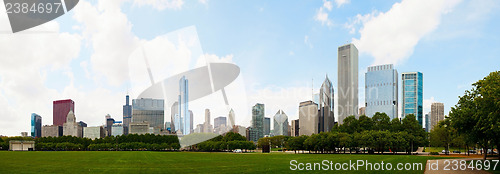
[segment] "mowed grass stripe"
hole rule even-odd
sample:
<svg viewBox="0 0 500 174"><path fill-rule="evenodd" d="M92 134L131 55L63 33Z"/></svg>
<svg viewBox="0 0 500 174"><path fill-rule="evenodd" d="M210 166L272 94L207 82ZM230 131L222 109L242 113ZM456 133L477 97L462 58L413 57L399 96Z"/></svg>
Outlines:
<svg viewBox="0 0 500 174"><path fill-rule="evenodd" d="M245 153L241 154L231 153L178 152L125 151L72 151L50 152L18 152L0 151L0 173L179 173L205 173L209 172L222 173L256 173L260 172L273 173L290 173L290 160L296 160L303 163L320 163L325 160L342 163L359 160L367 160L372 163L384 161L384 163L393 163L393 169L396 163L416 162L423 163L424 169L426 160L431 159L436 159L436 157L424 156L390 155L366 155L332 154L299 154L277 153L266 154L258 153ZM421 173L424 171L391 171L391 173ZM336 173L355 173L361 171L336 171ZM374 173L378 171L362 171L365 173ZM313 171L313 173L320 173L325 171Z"/></svg>

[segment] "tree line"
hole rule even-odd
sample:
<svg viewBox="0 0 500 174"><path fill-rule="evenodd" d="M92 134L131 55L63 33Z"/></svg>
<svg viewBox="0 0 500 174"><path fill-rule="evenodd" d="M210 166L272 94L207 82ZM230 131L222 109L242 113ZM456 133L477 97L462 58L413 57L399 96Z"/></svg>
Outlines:
<svg viewBox="0 0 500 174"><path fill-rule="evenodd" d="M230 132L228 132L224 135L219 135L211 139L197 144L193 146L193 150L199 151L210 152L214 152L231 151L237 149L248 150L252 150L256 149L256 147L254 143L250 141L247 141L246 138L238 133Z"/></svg>
<svg viewBox="0 0 500 174"><path fill-rule="evenodd" d="M145 134L141 135L135 134L128 134L130 135L112 136L95 139L94 140L87 138L82 138L70 136L52 137L43 137L35 139L35 149L45 151L52 151L69 150L73 151L84 150L94 150L92 151L101 150L152 150L157 151L172 150L176 150L180 149L180 145L177 136L171 135L165 135Z"/></svg>
<svg viewBox="0 0 500 174"><path fill-rule="evenodd" d="M357 120L355 116L350 116L344 119L344 123L340 126L336 124L330 132L322 132L308 136L304 135L296 137L291 137L281 136L260 138L257 144L260 148L263 145L269 144L273 147L283 147L288 150L299 151L306 151L320 153L348 153L359 153L390 152L394 153L399 152L403 152L410 153L418 148L428 144L427 134L418 122L413 114L410 114L400 121L398 118L392 120L384 113L376 113L372 118L362 115Z"/></svg>

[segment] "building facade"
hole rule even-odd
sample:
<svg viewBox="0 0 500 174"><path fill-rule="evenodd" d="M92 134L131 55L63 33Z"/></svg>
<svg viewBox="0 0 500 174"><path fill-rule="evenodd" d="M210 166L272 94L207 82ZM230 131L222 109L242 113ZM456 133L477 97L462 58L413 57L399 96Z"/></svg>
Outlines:
<svg viewBox="0 0 500 174"><path fill-rule="evenodd" d="M210 111L209 109L205 109L205 120L204 125L203 132L208 133L212 133L213 131L213 127L210 122Z"/></svg>
<svg viewBox="0 0 500 174"><path fill-rule="evenodd" d="M318 120L319 120L318 115L318 105L312 101L305 101L300 103L299 108L299 136L302 135L306 135L310 136L310 135L318 133L319 128L318 130L319 125Z"/></svg>
<svg viewBox="0 0 500 174"><path fill-rule="evenodd" d="M179 86L178 107L178 114L176 119L176 123L180 126L178 128L176 124L176 131L176 132L181 133L184 135L188 135L190 133L191 127L191 119L190 121L191 116L189 112L189 100L188 95L189 95L188 91L189 87L189 83L185 76L183 76L179 81Z"/></svg>
<svg viewBox="0 0 500 174"><path fill-rule="evenodd" d="M45 125L43 126L42 127L42 137L56 137L63 136L63 126L53 125Z"/></svg>
<svg viewBox="0 0 500 174"><path fill-rule="evenodd" d="M423 74L419 72L408 72L406 73L402 73L402 93L403 97L402 110L402 114L401 118L405 118L408 114L414 114L417 120L422 127L423 123Z"/></svg>
<svg viewBox="0 0 500 174"><path fill-rule="evenodd" d="M32 113L31 116L31 137L36 138L37 138L41 137L42 133L42 117L39 115L35 113Z"/></svg>
<svg viewBox="0 0 500 174"><path fill-rule="evenodd" d="M264 136L267 136L265 135L269 136L271 132L270 130L272 129L270 129L271 123L271 119L269 117L265 117L264 120Z"/></svg>
<svg viewBox="0 0 500 174"><path fill-rule="evenodd" d="M264 104L257 103L257 104L252 107L252 122L251 127L252 127L251 131L255 131L250 133L250 135L252 139L251 141L257 142L257 140L264 137L264 117L265 111ZM255 134L255 136L251 136L254 134Z"/></svg>
<svg viewBox="0 0 500 174"><path fill-rule="evenodd" d="M73 113L75 112L74 101L70 100L72 99L69 99L65 100L61 100L53 101L53 125L63 126L67 119L66 118L70 110L74 112Z"/></svg>
<svg viewBox="0 0 500 174"><path fill-rule="evenodd" d="M343 120L347 117L352 115L357 116L358 112L358 51L354 44L350 43L339 47L338 50L338 110L338 120L339 124L343 124Z"/></svg>
<svg viewBox="0 0 500 174"><path fill-rule="evenodd" d="M283 135L286 136L288 135L288 129L289 125L288 120L288 116L281 110L279 110L274 116L273 118L274 122L274 127L273 136Z"/></svg>
<svg viewBox="0 0 500 174"><path fill-rule="evenodd" d="M319 98L319 128L318 132L329 132L333 127L335 122L333 109L334 103L334 93L333 86L331 82L328 77L327 75L320 89Z"/></svg>
<svg viewBox="0 0 500 174"><path fill-rule="evenodd" d="M229 112L228 117L228 126L230 129L234 129L233 128L235 125L235 114L233 109L232 108Z"/></svg>
<svg viewBox="0 0 500 174"><path fill-rule="evenodd" d="M426 132L430 132L431 128L430 115L432 114L428 113L426 114L425 115L425 130Z"/></svg>
<svg viewBox="0 0 500 174"><path fill-rule="evenodd" d="M431 106L431 110L430 117L431 122L429 131L433 129L435 125L437 125L439 122L440 121L444 120L444 104L442 103L432 103Z"/></svg>
<svg viewBox="0 0 500 174"><path fill-rule="evenodd" d="M128 128L130 123L132 119L132 107L129 103L129 95L126 95L126 103L127 104L123 105L123 134L126 135L128 134Z"/></svg>
<svg viewBox="0 0 500 174"><path fill-rule="evenodd" d="M99 126L95 127L84 127L83 130L83 137L88 138L93 140L99 138L104 138L105 136L105 132L103 127L102 126Z"/></svg>
<svg viewBox="0 0 500 174"><path fill-rule="evenodd" d="M370 117L374 116L376 112L385 113L389 116L391 120L398 117L398 73L392 64L383 65L371 66L367 68L367 72L365 74L365 98L366 116Z"/></svg>
<svg viewBox="0 0 500 174"><path fill-rule="evenodd" d="M214 128L216 129L222 126L226 127L225 126L227 125L227 121L226 117L221 117L223 116L219 117L218 117L214 119Z"/></svg>
<svg viewBox="0 0 500 174"><path fill-rule="evenodd" d="M150 125L149 123L144 121L145 122L131 122L129 126L129 134L139 134L154 133L150 131Z"/></svg>
<svg viewBox="0 0 500 174"><path fill-rule="evenodd" d="M163 129L164 121L164 100L162 99L140 98L142 99L133 99L132 102L132 122L142 123L145 122L149 123L149 127L153 127L154 131L154 133L158 133ZM130 132L130 126L129 128L129 134Z"/></svg>
<svg viewBox="0 0 500 174"><path fill-rule="evenodd" d="M291 136L295 137L298 136L299 136L299 119L295 120L292 120L291 129Z"/></svg>
<svg viewBox="0 0 500 174"><path fill-rule="evenodd" d="M67 116L67 120L66 121L63 125L63 135L66 136L83 137L83 130L81 126L76 121L76 117L72 110L70 111Z"/></svg>

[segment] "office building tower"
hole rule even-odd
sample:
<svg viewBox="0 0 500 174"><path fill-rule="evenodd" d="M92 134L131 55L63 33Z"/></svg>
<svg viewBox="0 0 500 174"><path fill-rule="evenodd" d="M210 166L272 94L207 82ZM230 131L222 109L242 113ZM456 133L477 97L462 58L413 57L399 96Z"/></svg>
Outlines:
<svg viewBox="0 0 500 174"><path fill-rule="evenodd" d="M41 116L35 113L32 113L31 116L31 137L36 138L37 138L41 137L42 133L42 120Z"/></svg>
<svg viewBox="0 0 500 174"><path fill-rule="evenodd" d="M267 117L265 117L264 120L264 135L268 135L269 136L271 132L270 131L271 119Z"/></svg>
<svg viewBox="0 0 500 174"><path fill-rule="evenodd" d="M367 72L365 74L365 96L366 116L371 117L377 112L384 113L388 115L391 120L398 117L398 72L394 68L392 64L383 65L371 66L367 68Z"/></svg>
<svg viewBox="0 0 500 174"><path fill-rule="evenodd" d="M111 136L119 136L123 135L123 124L120 124L116 123L118 124L113 124L111 127L111 134L112 132Z"/></svg>
<svg viewBox="0 0 500 174"><path fill-rule="evenodd" d="M126 103L127 104L123 105L123 134L126 135L128 134L128 128L132 118L132 107L129 103L129 95L126 95Z"/></svg>
<svg viewBox="0 0 500 174"><path fill-rule="evenodd" d="M264 104L257 103L257 104L252 107L252 122L251 127L253 128L250 130L255 132L251 132L251 135L256 135L251 138L251 141L257 142L257 140L264 137L264 119L265 109Z"/></svg>
<svg viewBox="0 0 500 174"><path fill-rule="evenodd" d="M187 135L190 133L191 127L191 117L189 113L189 109L188 105L189 101L188 95L188 89L189 85L188 80L184 75L179 81L179 90L178 103L177 103L179 108L178 111L177 119L179 120L179 127L176 126L176 132L178 133L182 133L183 135Z"/></svg>
<svg viewBox="0 0 500 174"><path fill-rule="evenodd" d="M159 133L163 127L164 121L164 100L162 99L140 98L142 99L133 99L132 102L132 122L133 122L141 123L146 122L150 125L149 126L153 128L153 132L155 133ZM130 126L129 128L129 133L130 131Z"/></svg>
<svg viewBox="0 0 500 174"><path fill-rule="evenodd" d="M408 72L406 73L402 73L402 95L403 99L402 108L402 114L401 119L405 118L407 115L412 114L414 115L421 126L423 125L423 74L419 72Z"/></svg>
<svg viewBox="0 0 500 174"><path fill-rule="evenodd" d="M218 128L222 126L226 127L225 126L227 125L227 121L226 117L221 117L223 116L219 117L218 117L214 119L214 128Z"/></svg>
<svg viewBox="0 0 500 174"><path fill-rule="evenodd" d="M434 126L438 124L440 120L441 121L444 120L444 104L442 103L432 103L431 106L430 120L431 120L430 130L431 130L435 127Z"/></svg>
<svg viewBox="0 0 500 174"><path fill-rule="evenodd" d="M114 124L115 120L112 118L111 117L108 113L105 117L106 119L106 127L105 125L106 131L106 136L112 136L112 125Z"/></svg>
<svg viewBox="0 0 500 174"><path fill-rule="evenodd" d="M74 113L72 112L74 111L70 111L67 116L67 120L66 121L63 125L63 135L66 136L83 137L83 128L76 122L76 118Z"/></svg>
<svg viewBox="0 0 500 174"><path fill-rule="evenodd" d="M427 113L426 115L425 113L425 130L426 132L430 132L431 128L430 117L431 113Z"/></svg>
<svg viewBox="0 0 500 174"><path fill-rule="evenodd" d="M53 125L45 125L43 126L42 127L42 137L58 137L63 136L63 126Z"/></svg>
<svg viewBox="0 0 500 174"><path fill-rule="evenodd" d="M357 116L358 112L358 51L354 44L350 43L339 47L338 50L338 113L338 120L339 124L343 124L343 120L347 117L352 115Z"/></svg>
<svg viewBox="0 0 500 174"><path fill-rule="evenodd" d="M102 126L98 126L96 127L84 127L83 130L83 136L84 138L88 138L93 140L99 138L104 138L105 136L105 131L103 127Z"/></svg>
<svg viewBox="0 0 500 174"><path fill-rule="evenodd" d="M334 122L335 122L333 110L334 100L334 92L332 84L327 75L322 85L321 86L319 96L319 123L318 132L329 132L332 128L334 126Z"/></svg>
<svg viewBox="0 0 500 174"><path fill-rule="evenodd" d="M74 112L73 113L75 112L74 101L70 100L72 99L68 99L66 100L61 100L53 101L53 125L62 126L66 122L67 118L67 116L70 110Z"/></svg>
<svg viewBox="0 0 500 174"><path fill-rule="evenodd" d="M205 109L205 119L203 131L206 133L211 133L213 132L213 128L210 122L210 111L209 109Z"/></svg>
<svg viewBox="0 0 500 174"><path fill-rule="evenodd" d="M180 119L178 111L179 107L178 106L178 102L176 101L171 107L171 127L170 125L171 131L172 133L176 133L177 129L181 127L180 124Z"/></svg>
<svg viewBox="0 0 500 174"><path fill-rule="evenodd" d="M366 107L360 107L359 110L359 114L358 112L359 116L364 115L366 115Z"/></svg>
<svg viewBox="0 0 500 174"><path fill-rule="evenodd" d="M190 109L189 112L190 120L189 118L190 122L190 127L189 125L190 130L190 133L193 133L194 129L193 125L194 123L193 124L194 117L193 119L194 115L193 113Z"/></svg>
<svg viewBox="0 0 500 174"><path fill-rule="evenodd" d="M253 127L249 127L246 129L246 133L247 141L253 141L255 143L257 142L259 138L258 133Z"/></svg>
<svg viewBox="0 0 500 174"><path fill-rule="evenodd" d="M141 135L142 134L153 133L150 129L150 125L149 123L145 121L141 122L134 122L134 116L132 117L132 121L129 125L129 134L137 134Z"/></svg>
<svg viewBox="0 0 500 174"><path fill-rule="evenodd" d="M319 125L318 120L319 122L318 111L318 105L315 103L311 101L305 101L300 103L299 108L299 136L302 135L306 135L310 136L310 135L318 133L319 128L318 130Z"/></svg>
<svg viewBox="0 0 500 174"><path fill-rule="evenodd" d="M228 117L228 127L229 129L233 129L233 128L235 125L235 114L233 109L232 108L229 112Z"/></svg>
<svg viewBox="0 0 500 174"><path fill-rule="evenodd" d="M299 119L295 120L292 120L291 129L291 136L295 137L298 136L299 136Z"/></svg>
<svg viewBox="0 0 500 174"><path fill-rule="evenodd" d="M281 110L279 110L274 116L273 118L274 122L274 127L273 136L282 135L288 136L288 129L289 125L288 120L288 116Z"/></svg>

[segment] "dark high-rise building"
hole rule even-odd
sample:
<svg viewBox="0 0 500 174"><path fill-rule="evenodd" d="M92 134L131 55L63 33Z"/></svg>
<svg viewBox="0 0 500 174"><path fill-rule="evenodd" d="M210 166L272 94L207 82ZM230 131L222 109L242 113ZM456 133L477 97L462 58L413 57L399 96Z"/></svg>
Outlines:
<svg viewBox="0 0 500 174"><path fill-rule="evenodd" d="M81 131L81 135L83 136L84 127L87 127L87 124L85 122L81 121L80 120L77 124L82 128Z"/></svg>
<svg viewBox="0 0 500 174"><path fill-rule="evenodd" d="M42 122L42 120L41 116L35 113L32 113L31 116L31 137L36 138L42 137L41 136Z"/></svg>
<svg viewBox="0 0 500 174"><path fill-rule="evenodd" d="M67 116L70 110L74 112L72 113L75 113L74 103L75 102L70 99L65 99L67 100L63 100L53 101L53 125L62 126L66 122Z"/></svg>
<svg viewBox="0 0 500 174"><path fill-rule="evenodd" d="M272 120L268 117L265 117L264 120L264 135L270 135L270 127L271 123L270 125L271 121L269 120Z"/></svg>
<svg viewBox="0 0 500 174"><path fill-rule="evenodd" d="M108 115L106 115L106 136L112 136L112 127L115 121L112 117L111 119L111 117L108 113Z"/></svg>
<svg viewBox="0 0 500 174"><path fill-rule="evenodd" d="M123 134L126 135L128 134L128 130L130 122L131 122L132 114L132 107L129 103L129 95L126 95L126 103L127 104L123 105L123 130L124 130Z"/></svg>

